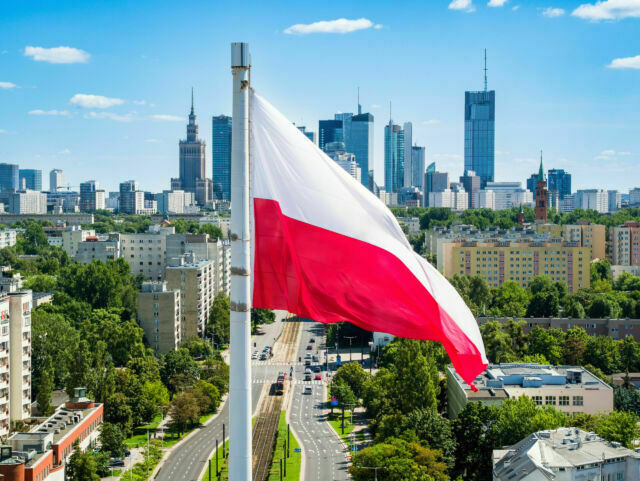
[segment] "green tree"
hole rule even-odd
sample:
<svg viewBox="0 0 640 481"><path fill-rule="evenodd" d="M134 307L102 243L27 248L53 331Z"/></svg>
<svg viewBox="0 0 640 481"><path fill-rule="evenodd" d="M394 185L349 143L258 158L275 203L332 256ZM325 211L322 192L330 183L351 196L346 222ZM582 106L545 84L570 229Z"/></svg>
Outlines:
<svg viewBox="0 0 640 481"><path fill-rule="evenodd" d="M90 351L88 342L85 340L81 340L75 350L70 355L68 359L68 369L69 375L66 381L66 390L68 395L72 396L76 387L86 387L90 384L92 356Z"/></svg>
<svg viewBox="0 0 640 481"><path fill-rule="evenodd" d="M125 438L119 426L108 422L103 422L100 427L99 441L102 450L108 452L111 457L118 458L123 458L125 446L124 441Z"/></svg>
<svg viewBox="0 0 640 481"><path fill-rule="evenodd" d="M183 392L175 397L171 404L171 408L169 413L171 417L173 427L180 433L184 432L189 425L194 426L199 424L200 409L196 397L191 392Z"/></svg>
<svg viewBox="0 0 640 481"><path fill-rule="evenodd" d="M607 374L618 372L621 364L620 353L617 347L617 341L608 336L598 336L590 340L585 353L585 361L600 369Z"/></svg>
<svg viewBox="0 0 640 481"><path fill-rule="evenodd" d="M635 387L615 386L614 389L614 408L618 411L632 412L637 415L640 414L640 392Z"/></svg>
<svg viewBox="0 0 640 481"><path fill-rule="evenodd" d="M221 402L221 397L217 388L209 382L202 380L198 380L195 384L191 392L193 393L197 400L202 412L207 413L216 413Z"/></svg>
<svg viewBox="0 0 640 481"><path fill-rule="evenodd" d="M173 393L177 392L174 385L172 388L172 380L175 380L176 375L182 375L194 380L199 376L199 369L197 364L190 355L188 350L184 348L180 348L174 351L169 351L163 360L160 372L161 378L164 385L169 387Z"/></svg>
<svg viewBox="0 0 640 481"><path fill-rule="evenodd" d="M478 402L469 402L453 421L452 426L457 448L455 459L455 473L460 475L467 481L483 481L491 478L492 468L492 451L497 444L495 428L497 420L497 410Z"/></svg>
<svg viewBox="0 0 640 481"><path fill-rule="evenodd" d="M512 349L513 340L509 334L503 330L503 325L497 321L490 321L481 325L480 329L485 346L486 355L491 362L496 363L507 362L515 360L515 356Z"/></svg>
<svg viewBox="0 0 640 481"><path fill-rule="evenodd" d="M97 474L98 466L93 456L88 452L82 452L77 442L74 445L74 449L66 466L66 475L68 481L100 481L100 476Z"/></svg>
<svg viewBox="0 0 640 481"><path fill-rule="evenodd" d="M424 356L419 341L411 339L399 339L393 343L398 347L396 356L392 365L392 371L394 375L394 382L393 391L398 410L402 412L410 412L418 408L437 409L437 398L439 391L439 376L436 363Z"/></svg>
<svg viewBox="0 0 640 481"><path fill-rule="evenodd" d="M229 343L230 315L230 300L228 296L222 292L220 292L215 297L211 306L208 324L207 323L206 332L208 337L214 336L215 342L221 345Z"/></svg>
<svg viewBox="0 0 640 481"><path fill-rule="evenodd" d="M358 399L353 392L349 386L344 380L340 379L334 379L330 385L330 395L338 399L339 406L343 408L347 407L354 408L358 403Z"/></svg>
<svg viewBox="0 0 640 481"><path fill-rule="evenodd" d="M252 333L255 333L257 329L260 325L273 323L275 320L275 314L272 310L268 309L264 309L252 308L251 313L251 319Z"/></svg>
<svg viewBox="0 0 640 481"><path fill-rule="evenodd" d="M106 398L104 405L104 417L105 421L117 425L126 437L130 436L133 425L133 417L131 408L125 395L121 392L117 392Z"/></svg>
<svg viewBox="0 0 640 481"><path fill-rule="evenodd" d="M620 354L620 364L622 369L628 372L636 372L640 364L640 349L632 336L626 337L618 343Z"/></svg>
<svg viewBox="0 0 640 481"><path fill-rule="evenodd" d="M565 364L577 366L584 364L584 357L590 338L583 328L574 327L567 330L563 351L564 360Z"/></svg>
<svg viewBox="0 0 640 481"><path fill-rule="evenodd" d="M558 329L552 328L546 329L536 326L531 331L527 337L528 343L528 352L531 354L541 354L552 364L557 365L561 363L563 359L563 349L565 341L565 333Z"/></svg>
<svg viewBox="0 0 640 481"><path fill-rule="evenodd" d="M211 356L212 352L211 344L204 339L197 336L192 336L181 343L181 347L187 349L192 357L197 359Z"/></svg>
<svg viewBox="0 0 640 481"><path fill-rule="evenodd" d="M337 380L342 380L347 384L358 398L362 396L363 385L369 377L369 375L362 367L360 363L352 362L354 363L348 363L343 365L338 369L333 377L334 382Z"/></svg>
<svg viewBox="0 0 640 481"><path fill-rule="evenodd" d="M607 415L603 415L598 418L596 432L606 440L619 442L628 448L632 448L633 441L637 439L640 434L638 426L638 418L635 413L629 412L612 411Z"/></svg>
<svg viewBox="0 0 640 481"><path fill-rule="evenodd" d="M525 315L527 306L529 301L529 297L527 291L514 281L509 280L503 283L501 287L497 289L494 298L494 304L499 310L502 316L511 317L522 317Z"/></svg>
<svg viewBox="0 0 640 481"><path fill-rule="evenodd" d="M54 386L54 371L51 356L47 356L44 368L41 375L36 398L38 405L38 410L41 415L46 416L50 415L53 411L53 407L51 403L52 399L52 394Z"/></svg>

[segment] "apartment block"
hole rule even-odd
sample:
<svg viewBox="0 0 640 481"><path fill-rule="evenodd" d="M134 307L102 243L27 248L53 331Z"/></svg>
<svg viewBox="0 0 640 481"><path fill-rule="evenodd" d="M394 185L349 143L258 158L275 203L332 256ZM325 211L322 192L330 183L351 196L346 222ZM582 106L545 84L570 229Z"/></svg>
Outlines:
<svg viewBox="0 0 640 481"><path fill-rule="evenodd" d="M137 310L138 322L144 331L147 341L156 354L164 354L177 348L181 340L181 290L168 290L166 282L149 281L143 283L138 298Z"/></svg>
<svg viewBox="0 0 640 481"><path fill-rule="evenodd" d="M162 224L149 226L149 232L132 234L119 234L120 248L120 254L127 262L130 266L132 275L142 274L147 278L154 280L164 280L164 270L166 263L166 239L168 235L175 233L175 229L166 222Z"/></svg>
<svg viewBox="0 0 640 481"><path fill-rule="evenodd" d="M533 363L504 363L502 364L490 364L485 371L475 378L473 385L477 390L475 391L459 376L452 366L448 366L446 372L449 415L453 420L469 401L478 401L486 405L502 403L505 399L516 399L524 395L530 398L539 406L550 405L567 414L586 413L590 414L605 413L613 410L613 388L581 366L561 366L541 365Z"/></svg>
<svg viewBox="0 0 640 481"><path fill-rule="evenodd" d="M85 241L88 236L95 236L95 231L82 229L82 227L78 225L74 225L66 228L66 230L62 232L62 248L68 255L70 257L74 258L77 253L79 243Z"/></svg>
<svg viewBox="0 0 640 481"><path fill-rule="evenodd" d="M611 227L609 231L610 239L610 261L612 265L633 266L640 266L640 222L634 222L628 221L621 226Z"/></svg>
<svg viewBox="0 0 640 481"><path fill-rule="evenodd" d="M36 190L25 190L23 191L9 193L9 213L14 214L47 214L47 194Z"/></svg>
<svg viewBox="0 0 640 481"><path fill-rule="evenodd" d="M172 258L165 271L166 284L169 290L176 290L180 292L182 338L187 339L193 336L203 336L205 327L209 317L210 308L217 293L215 289L215 275L216 267L214 261L207 259L197 259L192 252L178 258Z"/></svg>
<svg viewBox="0 0 640 481"><path fill-rule="evenodd" d="M8 293L9 307L10 311L9 330L10 337L9 376L10 389L9 394L9 417L12 422L21 421L31 416L30 406L31 402L31 326L32 292L27 290Z"/></svg>
<svg viewBox="0 0 640 481"><path fill-rule="evenodd" d="M581 246L589 247L591 250L591 260L606 258L606 226L599 224L592 224L587 219L571 225L562 225L543 223L545 224L536 224L535 228L538 233L547 233L552 237L561 237L564 241L577 243Z"/></svg>
<svg viewBox="0 0 640 481"><path fill-rule="evenodd" d="M514 281L525 288L534 277L547 274L553 281L565 281L571 293L590 286L590 271L591 249L572 242L565 242L553 238L546 241L535 241L531 242L513 241L486 242L468 241L444 243L442 258L438 257L438 267L442 263L442 269L445 277L452 277L456 274L465 275L481 275L491 287L499 287L506 281Z"/></svg>
<svg viewBox="0 0 640 481"><path fill-rule="evenodd" d="M91 263L94 260L99 260L105 263L110 260L114 260L120 257L120 243L118 234L111 234L105 238L101 238L94 236L87 236L85 240L78 243L78 247L75 258L79 262L85 264Z"/></svg>

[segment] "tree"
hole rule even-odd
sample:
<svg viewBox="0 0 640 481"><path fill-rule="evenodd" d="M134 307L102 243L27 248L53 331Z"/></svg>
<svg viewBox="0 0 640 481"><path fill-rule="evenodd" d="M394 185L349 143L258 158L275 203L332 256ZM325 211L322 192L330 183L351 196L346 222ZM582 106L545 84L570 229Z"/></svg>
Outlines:
<svg viewBox="0 0 640 481"><path fill-rule="evenodd" d="M632 336L628 336L618 343L620 354L621 368L627 372L634 372L637 370L640 363L640 349Z"/></svg>
<svg viewBox="0 0 640 481"><path fill-rule="evenodd" d="M584 357L590 338L583 328L574 327L567 330L564 347L564 362L568 365L578 366L584 364Z"/></svg>
<svg viewBox="0 0 640 481"><path fill-rule="evenodd" d="M195 426L199 423L200 409L196 397L191 392L186 392L176 395L171 405L170 413L173 427L180 433L184 432L187 429L188 425Z"/></svg>
<svg viewBox="0 0 640 481"><path fill-rule="evenodd" d="M210 343L204 339L194 335L181 343L181 347L187 349L192 357L197 359L211 356L213 351Z"/></svg>
<svg viewBox="0 0 640 481"><path fill-rule="evenodd" d="M499 309L502 316L509 317L523 317L526 312L526 308L529 301L529 297L527 291L514 281L509 280L503 283L501 287L497 289L494 298L494 305Z"/></svg>
<svg viewBox="0 0 640 481"><path fill-rule="evenodd" d="M82 452L77 442L74 445L74 449L66 466L67 481L100 481L100 476L97 474L98 468L96 461L92 455L88 452Z"/></svg>
<svg viewBox="0 0 640 481"><path fill-rule="evenodd" d="M638 438L640 431L637 424L638 419L635 413L629 412L612 411L607 415L603 415L598 418L596 432L606 440L619 442L628 448L632 448L633 441Z"/></svg>
<svg viewBox="0 0 640 481"><path fill-rule="evenodd" d="M88 342L84 339L79 342L77 347L70 355L68 362L68 369L69 375L66 381L66 390L68 395L72 396L76 387L87 387L90 381L92 356L90 351Z"/></svg>
<svg viewBox="0 0 640 481"><path fill-rule="evenodd" d="M363 368L360 363L353 362L342 365L337 371L333 377L334 382L337 380L342 380L347 384L358 398L362 396L362 392L363 386L369 375Z"/></svg>
<svg viewBox="0 0 640 481"><path fill-rule="evenodd" d="M51 404L54 385L54 371L51 356L47 356L44 368L41 375L36 398L38 405L38 410L41 415L46 416L50 415L53 410L52 404Z"/></svg>
<svg viewBox="0 0 640 481"><path fill-rule="evenodd" d="M270 324L274 322L276 317L274 312L270 309L266 309L252 308L251 313L251 319L252 333L255 333L259 325Z"/></svg>
<svg viewBox="0 0 640 481"><path fill-rule="evenodd" d="M349 386L344 380L340 379L334 379L330 386L330 392L331 396L337 398L339 403L339 406L343 408L353 408L358 403L358 399L353 392Z"/></svg>
<svg viewBox="0 0 640 481"><path fill-rule="evenodd" d="M620 353L617 347L617 341L608 336L598 336L590 340L585 353L585 361L600 369L607 374L618 372L621 362Z"/></svg>
<svg viewBox="0 0 640 481"><path fill-rule="evenodd" d="M556 290L548 290L534 294L527 308L526 313L526 317L552 317L557 316L559 309L559 298Z"/></svg>
<svg viewBox="0 0 640 481"><path fill-rule="evenodd" d="M198 380L194 386L192 392L196 398L201 409L201 412L210 413L216 413L221 402L221 397L217 388L209 382L202 380Z"/></svg>
<svg viewBox="0 0 640 481"><path fill-rule="evenodd" d="M215 336L215 341L219 344L229 344L230 314L230 299L224 292L220 292L215 297L211 306L209 320L206 329L206 333L208 337Z"/></svg>
<svg viewBox="0 0 640 481"><path fill-rule="evenodd" d="M383 367L378 370L374 376L365 381L362 394L363 404L366 409L368 418L373 419L378 419L381 415L393 412L393 402L391 390L394 376L389 369Z"/></svg>
<svg viewBox="0 0 640 481"><path fill-rule="evenodd" d="M228 392L229 384L229 365L224 362L225 361L214 359L206 359L201 369L200 377L214 385L218 390L218 392L222 395Z"/></svg>
<svg viewBox="0 0 640 481"><path fill-rule="evenodd" d="M640 392L632 386L628 387L622 386L614 386L614 408L618 411L632 412L637 415L640 414Z"/></svg>
<svg viewBox="0 0 640 481"><path fill-rule="evenodd" d="M497 410L477 402L469 402L453 421L452 426L457 448L455 459L455 473L463 476L466 481L480 481L491 479L492 467L492 451L497 444L495 429L495 425L497 421Z"/></svg>
<svg viewBox="0 0 640 481"><path fill-rule="evenodd" d="M194 380L199 376L199 367L190 355L188 350L184 348L180 348L174 351L169 351L164 357L160 373L163 384L169 387L173 393L178 392L176 388L182 384L174 382L177 380L176 376L182 375Z"/></svg>
<svg viewBox="0 0 640 481"><path fill-rule="evenodd" d="M118 458L123 458L125 446L124 441L125 438L119 426L108 422L103 422L100 427L99 439L102 450L108 452L111 457Z"/></svg>
<svg viewBox="0 0 640 481"><path fill-rule="evenodd" d="M133 419L132 410L128 403L125 395L121 392L117 392L107 398L104 404L104 417L105 421L118 425L123 434L128 437L131 433L131 430L133 426Z"/></svg>
<svg viewBox="0 0 640 481"><path fill-rule="evenodd" d="M490 321L481 325L480 329L485 346L486 353L489 360L494 363L508 362L516 359L512 349L513 341L509 334L504 331L501 323L497 321Z"/></svg>
<svg viewBox="0 0 640 481"><path fill-rule="evenodd" d="M529 347L527 351L531 354L541 354L552 364L557 365L561 363L563 358L563 348L565 340L565 333L558 329L552 328L546 329L536 326L532 330L527 337Z"/></svg>
<svg viewBox="0 0 640 481"><path fill-rule="evenodd" d="M570 297L568 301L564 310L564 315L569 318L578 319L584 319L586 315L583 305L574 298Z"/></svg>

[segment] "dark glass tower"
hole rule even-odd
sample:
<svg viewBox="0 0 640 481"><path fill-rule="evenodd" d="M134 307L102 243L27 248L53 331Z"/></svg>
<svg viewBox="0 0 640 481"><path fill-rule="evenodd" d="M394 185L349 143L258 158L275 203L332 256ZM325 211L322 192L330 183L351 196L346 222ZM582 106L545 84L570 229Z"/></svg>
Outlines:
<svg viewBox="0 0 640 481"><path fill-rule="evenodd" d="M221 200L231 200L231 152L232 130L232 118L224 115L212 117L212 170L214 198Z"/></svg>
<svg viewBox="0 0 640 481"><path fill-rule="evenodd" d="M9 192L18 190L19 186L19 168L17 164L0 163L0 191Z"/></svg>

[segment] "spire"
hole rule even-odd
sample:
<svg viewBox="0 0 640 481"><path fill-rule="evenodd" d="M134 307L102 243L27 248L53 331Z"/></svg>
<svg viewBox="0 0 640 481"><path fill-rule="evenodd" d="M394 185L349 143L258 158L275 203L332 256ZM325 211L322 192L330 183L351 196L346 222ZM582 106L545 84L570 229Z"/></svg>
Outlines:
<svg viewBox="0 0 640 481"><path fill-rule="evenodd" d="M484 52L484 90L486 93L487 89L487 50L485 47Z"/></svg>
<svg viewBox="0 0 640 481"><path fill-rule="evenodd" d="M392 124L392 102L390 99L389 104L389 114L390 124Z"/></svg>
<svg viewBox="0 0 640 481"><path fill-rule="evenodd" d="M194 97L193 88L192 86L191 97L191 110L190 115L193 116L194 114Z"/></svg>
<svg viewBox="0 0 640 481"><path fill-rule="evenodd" d="M537 181L546 181L543 165L543 152L541 149L540 154L540 163L538 175Z"/></svg>
<svg viewBox="0 0 640 481"><path fill-rule="evenodd" d="M358 115L361 115L362 111L361 105L360 102L360 90L358 85L357 92L357 99Z"/></svg>

